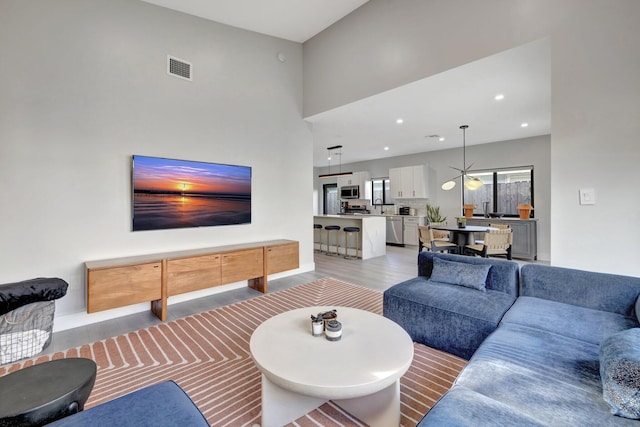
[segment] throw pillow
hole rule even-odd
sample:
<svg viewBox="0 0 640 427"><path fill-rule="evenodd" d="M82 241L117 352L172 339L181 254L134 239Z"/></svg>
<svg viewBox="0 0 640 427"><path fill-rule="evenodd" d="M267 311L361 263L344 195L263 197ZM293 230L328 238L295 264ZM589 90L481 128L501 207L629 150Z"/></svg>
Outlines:
<svg viewBox="0 0 640 427"><path fill-rule="evenodd" d="M486 264L472 264L445 260L433 257L433 267L430 279L438 282L463 286L482 291L486 291L486 279L491 266Z"/></svg>
<svg viewBox="0 0 640 427"><path fill-rule="evenodd" d="M603 388L603 398L609 405L613 414L627 418L640 419L640 328L633 328L615 334L607 338L601 343L599 351L600 372Z"/></svg>

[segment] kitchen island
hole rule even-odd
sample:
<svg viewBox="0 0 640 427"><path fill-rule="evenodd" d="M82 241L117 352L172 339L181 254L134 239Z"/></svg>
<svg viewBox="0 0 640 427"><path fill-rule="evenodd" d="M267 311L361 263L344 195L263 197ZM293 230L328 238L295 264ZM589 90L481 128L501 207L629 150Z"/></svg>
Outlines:
<svg viewBox="0 0 640 427"><path fill-rule="evenodd" d="M360 256L363 259L386 255L386 217L377 215L321 215L319 216L314 216L314 223L324 226L329 225L338 225L342 229L338 232L340 247L339 252L344 255L344 234L342 231L346 226L358 227L361 229L359 238ZM324 229L322 232L323 248L326 243L326 235ZM349 242L350 248L354 246L353 238L349 238ZM354 250L350 250L350 254L353 254Z"/></svg>

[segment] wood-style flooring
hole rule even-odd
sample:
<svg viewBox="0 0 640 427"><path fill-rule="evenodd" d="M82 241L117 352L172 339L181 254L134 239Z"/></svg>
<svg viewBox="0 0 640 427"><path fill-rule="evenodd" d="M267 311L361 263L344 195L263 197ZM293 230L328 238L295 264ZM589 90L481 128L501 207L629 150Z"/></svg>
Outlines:
<svg viewBox="0 0 640 427"><path fill-rule="evenodd" d="M315 271L303 273L269 281L269 291L272 292L310 282L325 277L332 277L350 283L381 291L395 284L413 277L417 276L417 247L402 247L387 246L387 252L385 256L364 260L347 260L342 257L330 256L320 253L315 254ZM162 322L149 311L131 315L54 333L52 342L42 353L47 354L129 332ZM258 296L262 294L247 287L221 293L198 299L171 305L169 311L168 320L172 320Z"/></svg>

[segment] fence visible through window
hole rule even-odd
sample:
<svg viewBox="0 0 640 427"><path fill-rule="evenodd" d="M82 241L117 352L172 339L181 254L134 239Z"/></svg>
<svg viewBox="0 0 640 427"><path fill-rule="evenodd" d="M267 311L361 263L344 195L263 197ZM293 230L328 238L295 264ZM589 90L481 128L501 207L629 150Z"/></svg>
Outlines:
<svg viewBox="0 0 640 427"><path fill-rule="evenodd" d="M475 204L474 215L484 215L485 207L488 213L499 213L507 217L519 217L518 205L523 204L534 205L533 200L533 167L528 166L515 169L509 169L474 171L468 172L472 176L481 179L484 185L476 190L463 189L463 204Z"/></svg>

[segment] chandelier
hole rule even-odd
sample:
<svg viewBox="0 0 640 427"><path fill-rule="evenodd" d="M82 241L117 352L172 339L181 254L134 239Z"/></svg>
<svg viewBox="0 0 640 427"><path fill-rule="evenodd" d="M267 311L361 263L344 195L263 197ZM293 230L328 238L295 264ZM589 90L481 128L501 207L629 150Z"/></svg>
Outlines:
<svg viewBox="0 0 640 427"><path fill-rule="evenodd" d="M328 164L328 173L324 174L321 174L317 177L322 178L331 178L341 176L345 176L352 175L352 172L342 172L341 167L342 145L335 145L337 146L327 147L328 157L327 156ZM331 164L332 154L338 156L339 162L339 170L335 173L331 173Z"/></svg>
<svg viewBox="0 0 640 427"><path fill-rule="evenodd" d="M459 127L463 132L463 169L461 169L451 166L450 167L460 172L460 174L454 178L443 183L441 188L444 190L450 190L455 187L457 178L462 178L462 182L467 189L472 190L476 190L483 186L483 182L479 178L469 175L468 171L473 165L473 163L466 167L466 129L470 126L466 125L463 125Z"/></svg>

